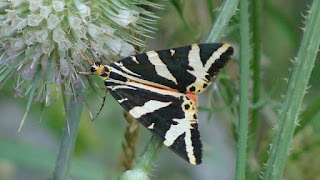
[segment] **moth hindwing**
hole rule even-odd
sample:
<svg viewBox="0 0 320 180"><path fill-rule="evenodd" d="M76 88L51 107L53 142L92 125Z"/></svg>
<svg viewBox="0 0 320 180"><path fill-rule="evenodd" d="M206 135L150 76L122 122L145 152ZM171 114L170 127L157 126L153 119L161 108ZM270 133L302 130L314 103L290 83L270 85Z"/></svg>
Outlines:
<svg viewBox="0 0 320 180"><path fill-rule="evenodd" d="M128 57L113 63L109 66L98 63L94 63L91 67L91 71L100 76L104 81L105 85L117 102L143 125L156 136L168 147L184 159L190 163L196 165L202 163L202 145L198 128L197 103L197 95L205 90L210 84L212 79L228 61L233 53L233 49L229 44L219 43L211 43L209 44L194 44L189 46L157 51L152 51Z"/></svg>

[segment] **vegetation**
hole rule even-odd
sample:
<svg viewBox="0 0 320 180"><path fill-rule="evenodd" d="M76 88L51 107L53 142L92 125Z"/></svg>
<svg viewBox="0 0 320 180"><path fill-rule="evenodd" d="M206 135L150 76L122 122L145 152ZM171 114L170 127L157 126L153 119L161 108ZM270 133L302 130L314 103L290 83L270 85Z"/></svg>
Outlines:
<svg viewBox="0 0 320 180"><path fill-rule="evenodd" d="M214 84L200 96L199 117L200 130L204 148L203 164L196 166L190 165L165 147L144 128L139 126L132 117L125 113L113 98L108 94L104 109L95 121L91 121L91 115L99 111L104 91L96 87L104 88L100 78L94 77L83 81L88 89L73 88L77 81L68 84L62 83L49 86L41 82L50 82L50 78L43 73L55 73L54 68L43 69L39 66L34 71L24 89L27 93L25 97L19 90L16 64L8 64L2 53L15 53L21 50L17 43L13 52L3 42L19 42L10 34L5 34L4 19L9 17L3 9L7 4L0 2L0 31L1 35L0 60L0 179L46 179L50 177L57 179L148 179L315 179L319 179L320 121L320 96L319 91L320 65L317 57L320 41L320 2L315 0L275 1L251 0L189 1L180 0L160 1L135 0L145 6L131 5L126 8L144 8L143 13L150 19L134 19L134 12L129 22L120 21L128 25L135 21L137 26L130 26L131 31L125 28L116 36L134 47L136 51L162 49L206 42L228 42L236 49L233 58L217 77ZM37 52L37 46L33 46L16 57L18 62L23 62ZM49 89L50 97L59 97L55 100L32 103ZM71 66L76 62L69 56L63 61ZM121 29L127 25L111 24L118 20L110 22L112 27ZM51 57L60 57L56 46ZM50 68L53 58L47 58ZM26 32L33 29L29 27L21 30ZM68 96L69 91L77 96ZM131 52L127 45L126 54ZM12 1L18 6L20 1ZM70 26L62 26L63 31ZM114 55L109 60L117 60ZM103 6L95 5L96 10ZM90 57L97 58L93 52ZM24 98L13 98L20 95Z"/></svg>

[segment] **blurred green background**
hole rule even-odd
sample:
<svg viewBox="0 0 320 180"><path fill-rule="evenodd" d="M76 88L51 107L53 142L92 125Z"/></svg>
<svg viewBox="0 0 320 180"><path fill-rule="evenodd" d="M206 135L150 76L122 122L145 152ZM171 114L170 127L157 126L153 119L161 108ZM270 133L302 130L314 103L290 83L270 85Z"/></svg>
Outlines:
<svg viewBox="0 0 320 180"><path fill-rule="evenodd" d="M34 104L21 132L17 131L25 110L27 99L15 98L11 86L13 82L9 82L0 92L0 180L48 179L52 174L65 119L62 98L52 105L44 109L42 122L40 122L40 104ZM300 0L264 0L261 19L262 49L261 69L265 106L261 111L260 146L269 146L272 135L272 128L276 121L277 110L281 104L281 95L285 92L286 82L283 78L288 78L291 65L290 59L294 58L299 46L303 23L303 14L306 14L307 6L312 1ZM203 165L195 166L189 164L165 147L161 151L157 159L152 179L218 179L225 180L234 179L235 159L235 141L230 124L232 120L227 114L228 107L224 107L214 85L210 90L202 94L199 100L201 105L199 116L200 130L204 147ZM72 179L92 179L96 180L109 179L115 179L121 173L120 158L122 152L121 145L124 139L124 132L127 124L122 114L122 109L109 94L104 109L98 118L92 122L86 109L82 113L81 126L76 144L75 153L71 168ZM148 39L146 50L157 50L203 42L211 27L217 12L213 10L219 7L222 1L196 0L179 1L161 1L160 3L165 5L165 10L156 10L157 15L161 18L156 26L158 30L155 34L150 34L155 39ZM310 121L294 138L293 148L285 172L285 179L320 179L320 133L320 114L317 106L312 106L315 100L320 101L320 62L318 57L310 81L311 87L305 97L303 108L315 108ZM237 52L239 36L238 15L234 15L222 41L230 43L236 48L234 58L220 76L226 76L233 91L235 101L237 101L238 69L238 56ZM152 135L142 126L139 130L137 149L137 156L141 153ZM86 92L87 101L94 115L100 107L101 101L91 92ZM215 108L213 114L206 111L213 103ZM257 165L249 160L248 164L254 169ZM104 83L98 78L94 78L99 85ZM178 9L174 6L172 2L179 3ZM266 149L260 149L261 153L265 153ZM179 7L182 11L182 17L179 13ZM103 90L99 94L103 97Z"/></svg>

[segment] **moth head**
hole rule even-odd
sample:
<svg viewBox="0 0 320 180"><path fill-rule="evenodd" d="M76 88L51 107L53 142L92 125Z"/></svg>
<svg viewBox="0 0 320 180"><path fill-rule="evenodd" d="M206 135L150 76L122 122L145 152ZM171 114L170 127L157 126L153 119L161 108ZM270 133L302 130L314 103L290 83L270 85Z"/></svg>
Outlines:
<svg viewBox="0 0 320 180"><path fill-rule="evenodd" d="M91 72L94 74L98 75L102 78L105 79L109 78L109 76L111 72L110 66L104 65L100 62L94 62L91 66Z"/></svg>
<svg viewBox="0 0 320 180"><path fill-rule="evenodd" d="M102 64L100 63L102 62L94 62L91 66L91 72L97 75L99 75L103 72L104 68Z"/></svg>

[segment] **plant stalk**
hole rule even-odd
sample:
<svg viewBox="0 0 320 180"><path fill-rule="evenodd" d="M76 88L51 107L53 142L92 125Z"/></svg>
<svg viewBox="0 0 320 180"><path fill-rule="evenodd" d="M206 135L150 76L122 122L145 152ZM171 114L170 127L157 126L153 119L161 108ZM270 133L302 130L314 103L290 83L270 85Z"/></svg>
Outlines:
<svg viewBox="0 0 320 180"><path fill-rule="evenodd" d="M152 136L148 145L145 150L143 154L135 165L135 168L142 169L145 171L150 172L152 167L153 167L153 163L155 159L159 153L160 150L163 144L161 141L161 140L154 136Z"/></svg>
<svg viewBox="0 0 320 180"><path fill-rule="evenodd" d="M240 3L240 96L239 117L238 133L239 133L236 149L237 150L236 169L236 180L241 180L245 179L246 158L247 146L248 123L248 119L249 89L249 74L250 70L249 63L250 58L249 45L249 15L248 10L249 4L248 0L241 0Z"/></svg>
<svg viewBox="0 0 320 180"><path fill-rule="evenodd" d="M253 49L252 68L253 91L252 98L252 104L257 104L260 98L261 76L261 69L260 65L261 53L261 41L260 26L261 18L260 20L261 12L262 0L255 0L253 1L252 2L252 14L251 18L252 24L252 40L253 44L252 45ZM250 145L250 150L254 153L257 143L257 137L259 122L258 123L259 116L259 112L260 108L253 108L251 114L251 121L250 125L253 135Z"/></svg>
<svg viewBox="0 0 320 180"><path fill-rule="evenodd" d="M307 86L315 61L316 56L319 50L320 38L319 34L320 24L320 1L314 0L308 15L301 44L296 58L293 63L292 71L289 80L284 98L284 102L280 111L278 126L277 124L275 135L272 144L269 157L266 168L264 179L271 179L278 180L282 179L283 173L285 166L295 128L298 122L298 118L301 105L304 96L306 92Z"/></svg>
<svg viewBox="0 0 320 180"><path fill-rule="evenodd" d="M220 40L223 36L226 28L230 20L234 14L238 6L239 2L239 0L226 0L223 4L219 11L218 15L205 41L205 43L219 42Z"/></svg>
<svg viewBox="0 0 320 180"><path fill-rule="evenodd" d="M69 106L65 104L66 112L66 121L64 127L57 158L53 175L53 180L64 180L69 178L69 173L70 165L78 133L83 106L83 101L76 101L75 97L76 98L79 99L79 93L81 93L81 89L75 89L77 90L73 93L77 93L75 95L71 97L69 104ZM62 93L64 93L63 87L62 89ZM66 103L66 102L64 99L64 103Z"/></svg>
<svg viewBox="0 0 320 180"><path fill-rule="evenodd" d="M153 135L150 140L145 150L142 155L139 159L134 165L134 167L132 170L128 170L119 177L118 180L148 180L148 174L150 174L152 170L153 164L160 150L163 145L162 141Z"/></svg>

